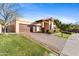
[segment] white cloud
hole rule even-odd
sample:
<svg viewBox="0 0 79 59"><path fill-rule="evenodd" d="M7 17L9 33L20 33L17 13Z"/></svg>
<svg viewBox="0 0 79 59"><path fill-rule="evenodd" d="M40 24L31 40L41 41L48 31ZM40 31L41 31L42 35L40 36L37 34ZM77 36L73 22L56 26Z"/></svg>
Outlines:
<svg viewBox="0 0 79 59"><path fill-rule="evenodd" d="M69 17L56 15L48 14L43 13L45 14L40 14L40 13L36 15L30 15L30 17L25 17L28 18L31 20L33 20L33 21L42 19L52 17L55 19L59 19L62 23L73 23L78 22L76 20Z"/></svg>
<svg viewBox="0 0 79 59"><path fill-rule="evenodd" d="M46 17L52 17L56 19L58 19L63 23L73 23L78 22L76 20L69 17L56 15L46 15Z"/></svg>
<svg viewBox="0 0 79 59"><path fill-rule="evenodd" d="M65 17L58 17L58 19L64 23L75 23L76 21L76 20L71 18Z"/></svg>

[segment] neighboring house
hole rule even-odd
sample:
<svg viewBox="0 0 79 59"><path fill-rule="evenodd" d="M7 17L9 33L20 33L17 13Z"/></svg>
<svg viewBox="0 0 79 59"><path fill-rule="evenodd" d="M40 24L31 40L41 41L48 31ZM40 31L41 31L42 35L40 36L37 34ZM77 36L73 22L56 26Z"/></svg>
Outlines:
<svg viewBox="0 0 79 59"><path fill-rule="evenodd" d="M38 20L31 24L31 28L32 32L36 32L41 31L45 32L49 30L57 28L56 27L56 26L54 22L54 20L51 16L51 18L49 18Z"/></svg>
<svg viewBox="0 0 79 59"><path fill-rule="evenodd" d="M11 33L21 33L23 32L26 33L26 32L40 32L40 31L46 32L47 30L55 29L56 26L54 22L54 19L52 18L41 19L41 20L38 20L34 22L32 22L28 20L28 21L26 19L23 19L23 18L17 18L16 20L12 20L6 23L6 30L8 33L11 32ZM0 30L1 31L1 30ZM0 33L1 33L1 32Z"/></svg>

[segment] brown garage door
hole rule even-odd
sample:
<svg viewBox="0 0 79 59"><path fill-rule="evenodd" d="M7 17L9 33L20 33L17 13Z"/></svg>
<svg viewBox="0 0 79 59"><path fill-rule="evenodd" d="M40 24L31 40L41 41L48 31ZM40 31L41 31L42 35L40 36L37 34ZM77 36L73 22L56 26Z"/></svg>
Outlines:
<svg viewBox="0 0 79 59"><path fill-rule="evenodd" d="M29 25L25 24L19 24L19 32L30 32L30 28Z"/></svg>

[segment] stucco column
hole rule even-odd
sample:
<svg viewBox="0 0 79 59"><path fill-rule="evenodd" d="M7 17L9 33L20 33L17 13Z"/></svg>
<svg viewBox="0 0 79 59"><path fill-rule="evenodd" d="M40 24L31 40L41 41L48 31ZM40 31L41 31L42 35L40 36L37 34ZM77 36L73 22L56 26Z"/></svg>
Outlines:
<svg viewBox="0 0 79 59"><path fill-rule="evenodd" d="M51 23L50 19L49 21L49 31L51 28L50 27Z"/></svg>
<svg viewBox="0 0 79 59"><path fill-rule="evenodd" d="M16 23L16 33L19 33L19 24L17 20Z"/></svg>
<svg viewBox="0 0 79 59"><path fill-rule="evenodd" d="M42 24L42 28L44 28L44 22L43 20L41 26Z"/></svg>
<svg viewBox="0 0 79 59"><path fill-rule="evenodd" d="M52 27L50 28L54 29L54 25L52 21Z"/></svg>

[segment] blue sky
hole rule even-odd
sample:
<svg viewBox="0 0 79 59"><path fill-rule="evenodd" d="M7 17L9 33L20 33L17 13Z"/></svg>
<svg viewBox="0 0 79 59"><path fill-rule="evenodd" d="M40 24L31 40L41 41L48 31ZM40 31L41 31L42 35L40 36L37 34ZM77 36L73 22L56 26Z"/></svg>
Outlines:
<svg viewBox="0 0 79 59"><path fill-rule="evenodd" d="M65 23L73 23L79 21L79 4L77 3L27 3L23 4L20 4L21 8L18 12L23 16L21 17L25 17L23 18L31 20L33 21L38 20L43 18L47 18L51 17L56 18Z"/></svg>

